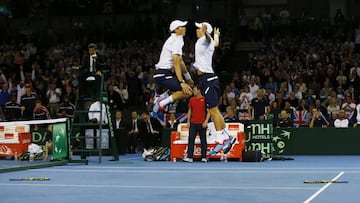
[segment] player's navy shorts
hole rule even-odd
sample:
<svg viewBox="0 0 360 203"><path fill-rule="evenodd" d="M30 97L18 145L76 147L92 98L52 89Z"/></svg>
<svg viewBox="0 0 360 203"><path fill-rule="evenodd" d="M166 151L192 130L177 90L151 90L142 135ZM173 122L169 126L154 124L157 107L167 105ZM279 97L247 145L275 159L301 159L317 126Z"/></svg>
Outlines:
<svg viewBox="0 0 360 203"><path fill-rule="evenodd" d="M178 91L182 90L180 83L177 78L175 74L171 70L165 69L157 69L155 72L155 74L153 76L155 83L156 83L161 87L165 89L167 88L168 89L172 91Z"/></svg>
<svg viewBox="0 0 360 203"><path fill-rule="evenodd" d="M210 109L215 107L218 106L220 95L220 86L218 78L219 77L214 74L210 73L203 73L203 74L199 76L199 87L203 96L205 97L205 100L206 108Z"/></svg>

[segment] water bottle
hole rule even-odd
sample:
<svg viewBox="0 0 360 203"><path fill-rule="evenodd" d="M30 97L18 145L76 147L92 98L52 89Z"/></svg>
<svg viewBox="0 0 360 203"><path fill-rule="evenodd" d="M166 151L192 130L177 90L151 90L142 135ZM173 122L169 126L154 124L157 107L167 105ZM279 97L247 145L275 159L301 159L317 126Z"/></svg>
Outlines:
<svg viewBox="0 0 360 203"><path fill-rule="evenodd" d="M34 153L30 153L29 160L30 162L34 161L34 155L35 157Z"/></svg>
<svg viewBox="0 0 360 203"><path fill-rule="evenodd" d="M72 146L70 146L69 157L70 161L71 160L73 159L73 155Z"/></svg>
<svg viewBox="0 0 360 203"><path fill-rule="evenodd" d="M18 161L18 156L17 152L15 152L14 159L16 161Z"/></svg>

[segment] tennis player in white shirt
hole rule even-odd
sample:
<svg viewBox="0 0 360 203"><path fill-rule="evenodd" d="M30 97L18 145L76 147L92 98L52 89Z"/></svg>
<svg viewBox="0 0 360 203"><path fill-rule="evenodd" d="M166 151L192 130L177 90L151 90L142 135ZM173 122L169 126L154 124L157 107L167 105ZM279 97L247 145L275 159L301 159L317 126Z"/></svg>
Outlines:
<svg viewBox="0 0 360 203"><path fill-rule="evenodd" d="M167 91L160 95L155 97L153 110L152 115L153 117L157 117L157 113L165 108L169 104L180 99L186 98L192 95L192 89L190 86L193 82L185 64L182 58L183 53L182 49L184 44L183 36L184 37L186 33L186 27L187 21L174 20L170 23L169 29L171 33L170 37L167 39L162 48L159 61L155 66L156 69L153 77L156 83L162 88L170 90L172 93L169 97Z"/></svg>
<svg viewBox="0 0 360 203"><path fill-rule="evenodd" d="M218 28L213 29L211 25L205 21L201 23L195 23L197 28L196 33L198 39L195 45L195 61L193 65L196 69L199 77L199 85L202 95L204 95L206 108L208 109L208 115L205 122L211 117L214 123L216 132L213 136L217 137L214 139L219 143L209 154L210 156L218 153L222 148L224 154L227 154L231 149L233 145L236 141L236 138L231 136L227 128L223 117L220 112L218 108L218 104L220 95L220 86L218 76L216 76L212 67L212 62L213 56L215 49L219 44L219 40L220 32ZM210 37L214 29L214 38Z"/></svg>

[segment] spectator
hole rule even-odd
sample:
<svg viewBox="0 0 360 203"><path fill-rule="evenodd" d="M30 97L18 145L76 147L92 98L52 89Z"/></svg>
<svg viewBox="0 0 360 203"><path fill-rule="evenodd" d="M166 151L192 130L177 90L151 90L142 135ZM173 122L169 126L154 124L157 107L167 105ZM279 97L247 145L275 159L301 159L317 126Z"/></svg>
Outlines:
<svg viewBox="0 0 360 203"><path fill-rule="evenodd" d="M47 120L51 119L50 113L49 113L48 109L44 106L42 104L40 100L38 100L35 102L35 106L33 110L33 119L36 120Z"/></svg>
<svg viewBox="0 0 360 203"><path fill-rule="evenodd" d="M329 82L330 83L329 79L326 79L323 85L323 86L320 91L319 96L322 101L323 101L329 97L330 97L332 91L332 87L331 89Z"/></svg>
<svg viewBox="0 0 360 203"><path fill-rule="evenodd" d="M10 97L10 101L6 103L4 109L4 113L6 121L16 121L21 119L21 105L16 102L16 98L17 98L15 93L12 93Z"/></svg>
<svg viewBox="0 0 360 203"><path fill-rule="evenodd" d="M263 89L259 89L257 92L257 97L253 98L249 107L248 112L251 118L259 120L261 116L262 117L264 118L265 114L268 112L269 108L269 101L264 97L264 93Z"/></svg>
<svg viewBox="0 0 360 203"><path fill-rule="evenodd" d="M142 136L144 144L144 148L147 149L149 149L160 145L160 134L162 126L161 125L158 119L156 118L151 117L148 112L143 112L142 115L142 120L139 127L140 127L139 131Z"/></svg>
<svg viewBox="0 0 360 203"><path fill-rule="evenodd" d="M356 107L355 114L356 112L356 118L354 123L354 127L360 127L360 102Z"/></svg>
<svg viewBox="0 0 360 203"><path fill-rule="evenodd" d="M74 118L74 113L76 108L74 104L73 103L72 104L68 95L64 95L63 97L63 101L59 106L57 110L57 117L60 118L67 118L71 119Z"/></svg>
<svg viewBox="0 0 360 203"><path fill-rule="evenodd" d="M122 117L122 111L118 110L116 110L115 113L115 118L113 124L113 125L115 129L124 128L126 127L126 125Z"/></svg>
<svg viewBox="0 0 360 203"><path fill-rule="evenodd" d="M233 93L234 93L236 98L238 98L240 94L240 90L236 87L234 82L231 82L230 84L230 88Z"/></svg>
<svg viewBox="0 0 360 203"><path fill-rule="evenodd" d="M277 121L276 126L278 128L292 128L293 126L293 120L291 114L290 116L286 110L281 110L280 115L280 119Z"/></svg>
<svg viewBox="0 0 360 203"><path fill-rule="evenodd" d="M259 87L256 83L255 78L253 75L250 80L250 84L248 85L249 87L249 92L251 93L252 97L252 98L256 98L257 97L257 93L259 89Z"/></svg>
<svg viewBox="0 0 360 203"><path fill-rule="evenodd" d="M325 117L328 117L328 113L327 108L321 105L321 100L319 99L315 99L315 103L314 107L318 109Z"/></svg>
<svg viewBox="0 0 360 203"><path fill-rule="evenodd" d="M347 94L345 99L342 105L341 106L341 110L342 108L345 112L345 117L350 120L352 119L355 111L356 105L353 101L351 95L349 94Z"/></svg>
<svg viewBox="0 0 360 203"><path fill-rule="evenodd" d="M267 99L268 99L270 103L274 102L276 99L275 94L270 90L272 89L266 89L265 95Z"/></svg>
<svg viewBox="0 0 360 203"><path fill-rule="evenodd" d="M226 111L226 108L230 103L228 99L226 91L224 91L222 95L221 97L220 95L219 107L218 107L221 113L222 112Z"/></svg>
<svg viewBox="0 0 360 203"><path fill-rule="evenodd" d="M227 99L229 102L234 99L235 99L236 95L235 94L232 90L230 86L231 85L226 85L225 90L227 98Z"/></svg>
<svg viewBox="0 0 360 203"><path fill-rule="evenodd" d="M235 122L239 122L239 120L237 116L236 117L236 112L231 106L227 106L229 107L226 107L226 115L224 117L224 121L227 123Z"/></svg>
<svg viewBox="0 0 360 203"><path fill-rule="evenodd" d="M166 128L170 128L176 130L177 130L178 122L176 119L176 117L175 113L171 113L169 119L166 124Z"/></svg>
<svg viewBox="0 0 360 203"><path fill-rule="evenodd" d="M21 95L21 108L23 116L21 117L25 120L32 120L33 118L33 111L35 107L35 103L38 99L37 95L31 91L31 86L28 82L25 86L25 93L22 97Z"/></svg>
<svg viewBox="0 0 360 203"><path fill-rule="evenodd" d="M268 79L268 83L267 81L266 84L264 86L265 89L271 89L271 92L276 92L277 90L277 83L273 81L273 77L271 75Z"/></svg>
<svg viewBox="0 0 360 203"><path fill-rule="evenodd" d="M249 91L249 87L245 85L244 90L240 95L239 98L239 103L240 111L245 112L246 112L249 107L250 104L252 99L252 95Z"/></svg>
<svg viewBox="0 0 360 203"><path fill-rule="evenodd" d="M311 119L309 125L310 128L317 127L326 127L327 125L327 123L322 114L317 108L312 108L311 113L312 113L311 115Z"/></svg>
<svg viewBox="0 0 360 203"><path fill-rule="evenodd" d="M1 88L0 95L0 106L3 110L5 105L9 100L10 96L11 93L9 88L7 84L5 83L4 83Z"/></svg>
<svg viewBox="0 0 360 203"><path fill-rule="evenodd" d="M51 117L54 118L56 117L57 112L59 105L62 92L63 91L59 88L55 86L57 85L54 83L50 83L48 87L49 87L46 93L46 97L48 98L48 106L50 113Z"/></svg>
<svg viewBox="0 0 360 203"><path fill-rule="evenodd" d="M339 113L340 107L337 102L337 99L333 97L331 97L329 104L327 107L327 115L337 114L336 115Z"/></svg>
<svg viewBox="0 0 360 203"><path fill-rule="evenodd" d="M126 126L128 126L128 135L127 139L128 153L130 153L135 154L137 149L138 143L138 139L143 142L144 142L144 135L139 136L139 128L141 125L139 120L138 119L138 115L136 111L132 111L134 112L131 112L131 118L130 123Z"/></svg>
<svg viewBox="0 0 360 203"><path fill-rule="evenodd" d="M337 128L346 128L350 126L352 126L348 118L346 118L346 113L344 109L340 109L337 119L334 122L334 127Z"/></svg>
<svg viewBox="0 0 360 203"><path fill-rule="evenodd" d="M290 106L296 109L298 108L299 104L299 100L296 98L295 93L293 90L291 93L290 91L290 95L287 101L290 103Z"/></svg>
<svg viewBox="0 0 360 203"><path fill-rule="evenodd" d="M118 92L114 91L114 89L118 89L119 88L115 85L117 84L109 84L107 89L108 91L108 96L109 106L111 110L119 109L123 109L122 102L120 95Z"/></svg>

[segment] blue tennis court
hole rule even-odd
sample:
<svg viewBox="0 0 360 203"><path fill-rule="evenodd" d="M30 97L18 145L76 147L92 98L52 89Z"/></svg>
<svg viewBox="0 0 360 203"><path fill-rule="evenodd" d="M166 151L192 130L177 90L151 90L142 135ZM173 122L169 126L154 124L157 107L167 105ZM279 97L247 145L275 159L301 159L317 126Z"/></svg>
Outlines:
<svg viewBox="0 0 360 203"><path fill-rule="evenodd" d="M268 161L257 163L211 161L207 163L197 162L191 163L179 162L144 162L139 155L120 156L120 161L116 162L106 161L112 157L105 157L103 163L99 164L96 157L89 157L89 165L74 164L12 172L0 173L1 202L92 202L186 202L249 202L253 203L268 202L282 202L286 203L293 202L359 202L357 195L360 179L360 161L359 156L291 156L295 160L287 161ZM346 180L350 183L303 184L303 180ZM47 181L9 181L9 178L28 178L31 177L47 177L51 179Z"/></svg>

